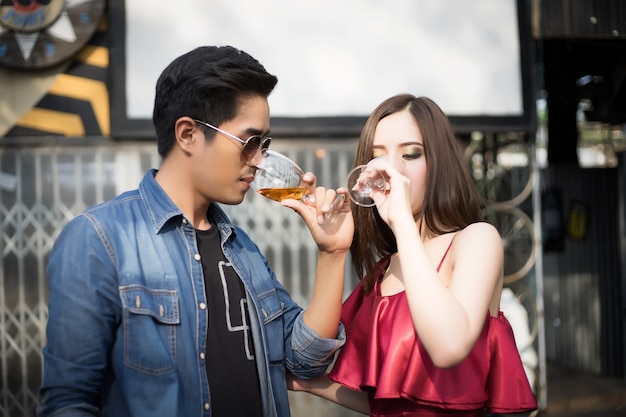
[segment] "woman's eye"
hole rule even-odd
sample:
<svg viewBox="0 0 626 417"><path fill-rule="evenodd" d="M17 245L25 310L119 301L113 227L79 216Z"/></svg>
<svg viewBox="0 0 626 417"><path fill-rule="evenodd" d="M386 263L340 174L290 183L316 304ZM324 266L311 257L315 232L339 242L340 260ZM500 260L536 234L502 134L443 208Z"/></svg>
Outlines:
<svg viewBox="0 0 626 417"><path fill-rule="evenodd" d="M402 155L403 159L411 160L420 158L422 155L422 153L421 152L417 152L415 153L406 153Z"/></svg>

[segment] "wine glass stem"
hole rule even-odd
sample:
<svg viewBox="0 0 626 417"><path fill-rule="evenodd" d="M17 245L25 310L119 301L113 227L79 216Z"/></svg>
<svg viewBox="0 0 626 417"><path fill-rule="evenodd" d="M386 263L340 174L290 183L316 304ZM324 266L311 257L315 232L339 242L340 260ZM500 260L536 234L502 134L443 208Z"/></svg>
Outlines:
<svg viewBox="0 0 626 417"><path fill-rule="evenodd" d="M324 228L328 225L332 224L335 220L338 213L337 211L339 206L341 206L345 200L345 196L342 194L337 194L334 200L331 204L328 211L324 214L324 220L321 226Z"/></svg>

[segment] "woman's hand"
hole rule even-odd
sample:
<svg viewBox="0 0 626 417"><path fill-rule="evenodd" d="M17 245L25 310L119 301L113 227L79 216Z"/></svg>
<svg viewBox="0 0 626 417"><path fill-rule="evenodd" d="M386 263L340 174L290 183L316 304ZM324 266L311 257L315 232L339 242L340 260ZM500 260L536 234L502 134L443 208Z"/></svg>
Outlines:
<svg viewBox="0 0 626 417"><path fill-rule="evenodd" d="M287 386L289 390L307 392L333 402L342 406L369 416L369 401L366 393L362 391L355 391L329 380L325 374L312 379L302 379L294 377L290 372L287 372Z"/></svg>
<svg viewBox="0 0 626 417"><path fill-rule="evenodd" d="M287 372L286 378L288 390L293 391L297 391L308 392L310 391L310 387L311 379L304 379L296 377L290 372Z"/></svg>
<svg viewBox="0 0 626 417"><path fill-rule="evenodd" d="M411 191L409 179L402 170L403 169L399 164L395 164L392 159L381 158L380 160L374 160L375 164L373 167L384 175L387 183L385 191L376 191L372 192L371 197L374 201L379 214L383 220L393 229L394 223L402 219L410 217L412 223L413 216L411 204Z"/></svg>

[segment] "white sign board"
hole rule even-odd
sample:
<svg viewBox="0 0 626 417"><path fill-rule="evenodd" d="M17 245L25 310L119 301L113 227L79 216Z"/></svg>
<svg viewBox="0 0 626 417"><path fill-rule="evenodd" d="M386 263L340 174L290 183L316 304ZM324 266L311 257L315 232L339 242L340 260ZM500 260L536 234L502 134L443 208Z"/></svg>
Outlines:
<svg viewBox="0 0 626 417"><path fill-rule="evenodd" d="M432 98L451 116L521 116L524 110L523 102L519 31L516 0L308 0L295 1L275 0L246 0L226 1L180 0L174 3L164 0L126 0L126 115L128 119L151 119L155 83L161 71L175 57L201 45L231 45L250 53L279 78L278 86L270 97L272 117L367 116L380 101L394 94L407 92Z"/></svg>

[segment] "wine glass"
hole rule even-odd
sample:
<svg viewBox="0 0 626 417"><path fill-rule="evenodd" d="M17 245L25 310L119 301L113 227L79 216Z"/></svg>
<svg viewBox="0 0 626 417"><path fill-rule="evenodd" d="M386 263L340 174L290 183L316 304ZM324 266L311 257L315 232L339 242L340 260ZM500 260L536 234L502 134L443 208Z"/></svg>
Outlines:
<svg viewBox="0 0 626 417"><path fill-rule="evenodd" d="M372 193L379 192L388 193L390 188L388 178L383 172L375 167L384 162L391 163L397 170L406 175L406 169L404 161L400 158L386 155L372 159L368 164L355 167L348 175L347 182L347 187L349 196L354 203L363 207L371 207L375 205L374 201L371 197Z"/></svg>
<svg viewBox="0 0 626 417"><path fill-rule="evenodd" d="M254 180L250 185L254 190L265 197L279 202L285 199L296 199L304 202L309 199L314 199L309 195L307 186L303 183L304 171L299 167L297 163L280 153L270 150L266 150L260 163L256 165L257 170ZM338 194L325 215L323 227L334 221L336 208L343 202L344 198L343 194Z"/></svg>

